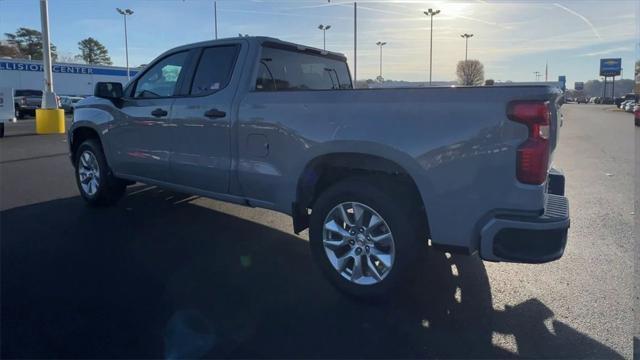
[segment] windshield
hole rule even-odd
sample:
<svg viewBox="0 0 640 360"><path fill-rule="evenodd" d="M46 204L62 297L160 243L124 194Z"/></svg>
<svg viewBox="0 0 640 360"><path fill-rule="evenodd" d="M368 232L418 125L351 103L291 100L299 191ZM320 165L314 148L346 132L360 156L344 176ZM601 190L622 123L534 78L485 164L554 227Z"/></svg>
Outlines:
<svg viewBox="0 0 640 360"><path fill-rule="evenodd" d="M39 90L15 90L15 96L42 96L42 94L43 92Z"/></svg>

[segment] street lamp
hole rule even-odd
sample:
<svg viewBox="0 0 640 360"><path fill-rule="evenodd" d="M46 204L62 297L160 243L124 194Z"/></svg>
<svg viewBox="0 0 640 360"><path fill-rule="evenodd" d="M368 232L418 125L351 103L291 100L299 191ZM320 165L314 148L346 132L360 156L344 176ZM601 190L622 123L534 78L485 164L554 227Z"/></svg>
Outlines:
<svg viewBox="0 0 640 360"><path fill-rule="evenodd" d="M384 42L381 42L379 41L375 44L379 46L380 50L380 62L379 77L382 81L382 47L388 43Z"/></svg>
<svg viewBox="0 0 640 360"><path fill-rule="evenodd" d="M326 31L330 29L331 27L331 25L326 25L320 24L317 28L323 31L323 49L326 50Z"/></svg>
<svg viewBox="0 0 640 360"><path fill-rule="evenodd" d="M129 16L133 14L134 13L131 9L127 9L123 10L119 8L116 8L117 12L122 15L123 15L124 22L125 40L125 52L126 62L127 76L129 80L130 78L130 74L128 58L128 46L127 25L127 16Z"/></svg>
<svg viewBox="0 0 640 360"><path fill-rule="evenodd" d="M441 10L434 10L430 8L428 9L429 10L424 12L425 15L430 16L430 44L429 65L429 85L433 84L432 83L432 54L433 32L433 17L441 12L439 11Z"/></svg>
<svg viewBox="0 0 640 360"><path fill-rule="evenodd" d="M467 62L468 48L468 39L474 36L473 34L468 34L467 33L460 35L460 36L465 39L465 62Z"/></svg>

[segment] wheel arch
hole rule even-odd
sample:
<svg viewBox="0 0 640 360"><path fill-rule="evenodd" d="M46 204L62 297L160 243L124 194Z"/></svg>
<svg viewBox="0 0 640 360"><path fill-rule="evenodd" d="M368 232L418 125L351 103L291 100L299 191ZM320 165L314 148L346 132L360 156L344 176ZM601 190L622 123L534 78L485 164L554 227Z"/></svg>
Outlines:
<svg viewBox="0 0 640 360"><path fill-rule="evenodd" d="M414 200L416 206L419 210L420 222L425 225L425 231L429 231L428 223L427 208L423 201L423 196L416 179L416 173L419 169L419 165L415 162L412 166L405 161L394 159L375 153L352 151L327 152L316 156L307 162L297 180L296 191L296 200L293 205L292 214L295 232L298 233L309 226L309 214L308 209L312 208L319 195L330 186L344 179L357 176L366 176L379 181L385 181L403 185L404 194Z"/></svg>
<svg viewBox="0 0 640 360"><path fill-rule="evenodd" d="M75 126L70 129L69 142L70 153L74 164L75 165L76 152L78 148L82 143L88 139L93 139L97 140L101 147L102 145L103 147L101 139L97 130L93 127L88 124L73 124L77 126Z"/></svg>

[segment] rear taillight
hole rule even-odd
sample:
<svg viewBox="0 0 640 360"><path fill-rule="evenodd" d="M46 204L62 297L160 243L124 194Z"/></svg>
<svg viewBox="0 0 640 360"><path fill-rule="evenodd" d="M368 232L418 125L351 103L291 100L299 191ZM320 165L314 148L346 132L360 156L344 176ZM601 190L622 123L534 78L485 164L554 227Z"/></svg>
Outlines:
<svg viewBox="0 0 640 360"><path fill-rule="evenodd" d="M549 164L549 128L551 115L549 109L549 103L538 101L511 102L507 111L508 118L513 121L521 123L527 126L529 130L528 139L518 147L516 164L517 168L516 172L517 178L521 183L538 185L545 182Z"/></svg>

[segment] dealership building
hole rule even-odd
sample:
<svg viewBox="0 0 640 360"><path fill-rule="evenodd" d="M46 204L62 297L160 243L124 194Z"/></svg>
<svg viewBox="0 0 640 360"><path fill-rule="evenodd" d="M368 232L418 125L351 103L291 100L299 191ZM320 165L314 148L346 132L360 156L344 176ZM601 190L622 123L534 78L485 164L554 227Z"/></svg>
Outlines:
<svg viewBox="0 0 640 360"><path fill-rule="evenodd" d="M124 85L128 80L127 69L123 67L60 63L52 63L54 91L59 95L76 95L83 96L93 94L95 83L100 82L119 82ZM24 89L43 90L43 66L41 60L9 59L0 58L0 87L7 87L15 89ZM130 69L130 76L133 77L140 69Z"/></svg>

